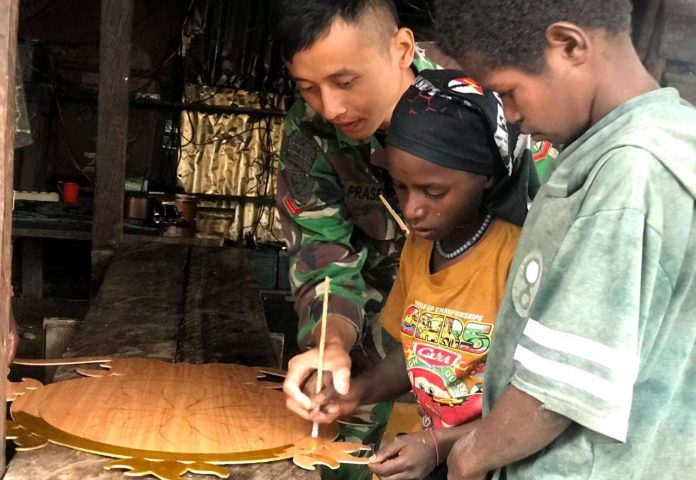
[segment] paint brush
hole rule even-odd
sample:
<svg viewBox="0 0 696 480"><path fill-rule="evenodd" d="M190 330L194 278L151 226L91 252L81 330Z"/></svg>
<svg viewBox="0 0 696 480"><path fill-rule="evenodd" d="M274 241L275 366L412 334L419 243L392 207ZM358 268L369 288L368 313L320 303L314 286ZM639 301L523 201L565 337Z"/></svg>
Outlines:
<svg viewBox="0 0 696 480"><path fill-rule="evenodd" d="M397 213L391 206L384 196L380 193L379 198L385 207L392 216L404 233L405 235L409 235L410 231L406 224Z"/></svg>
<svg viewBox="0 0 696 480"><path fill-rule="evenodd" d="M321 322L321 330L319 344L319 355L317 379L315 394L319 394L322 388L324 355L326 334L329 293L331 280L329 276L325 276L324 291ZM315 421L312 428L311 437L315 439L318 438L319 430L319 424Z"/></svg>

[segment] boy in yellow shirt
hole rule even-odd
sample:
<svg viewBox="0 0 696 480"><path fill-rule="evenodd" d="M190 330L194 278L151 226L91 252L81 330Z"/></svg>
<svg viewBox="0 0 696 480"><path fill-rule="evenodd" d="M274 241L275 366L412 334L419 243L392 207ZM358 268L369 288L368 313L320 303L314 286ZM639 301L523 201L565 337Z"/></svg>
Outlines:
<svg viewBox="0 0 696 480"><path fill-rule="evenodd" d="M330 422L362 405L394 398L412 388L417 399L424 431L402 436L380 449L370 462L369 468L381 477L416 478L443 478L446 473L443 463L459 433L458 426L480 417L483 380L486 358L500 301L527 207L531 157L526 147L527 138L512 131L505 122L499 97L492 92L482 90L473 80L455 70L423 71L397 104L387 138L386 167L392 177L401 208L411 230L404 247L397 278L381 316L382 326L404 346L391 353L376 367L353 380L348 395L340 396L329 388L314 399L318 408L313 420Z"/></svg>

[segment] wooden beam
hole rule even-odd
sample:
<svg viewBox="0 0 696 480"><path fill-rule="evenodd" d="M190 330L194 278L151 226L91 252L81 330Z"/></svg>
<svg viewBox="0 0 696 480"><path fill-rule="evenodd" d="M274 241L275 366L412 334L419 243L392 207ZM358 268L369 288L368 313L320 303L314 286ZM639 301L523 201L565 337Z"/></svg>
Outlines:
<svg viewBox="0 0 696 480"><path fill-rule="evenodd" d="M39 299L43 298L43 244L41 238L29 238L23 238L20 246L22 262L21 276L22 280L22 298L28 298Z"/></svg>
<svg viewBox="0 0 696 480"><path fill-rule="evenodd" d="M98 126L96 156L96 179L94 205L93 239L93 276L99 278L113 251L122 239L124 191L128 130L128 79L130 71L130 59L133 6L133 0L101 0L99 83L98 106Z"/></svg>
<svg viewBox="0 0 696 480"><path fill-rule="evenodd" d="M27 107L30 121L33 143L21 149L21 164L15 160L17 168L21 168L19 190L30 191L45 191L46 183L48 151L50 126L49 114L53 93L52 88L44 85L39 85L32 88L26 89L28 103Z"/></svg>
<svg viewBox="0 0 696 480"><path fill-rule="evenodd" d="M642 17L639 24L634 26L636 29L634 42L637 51L642 61L646 60L648 56L651 42L659 42L659 38L655 38L655 32L660 33L658 27L663 0L649 0L643 3Z"/></svg>
<svg viewBox="0 0 696 480"><path fill-rule="evenodd" d="M2 169L0 176L0 345L5 345L8 337L10 309L12 260L12 238L13 166L15 119L15 85L18 11L19 0L0 0L0 162ZM0 472L5 472L5 440L4 435L0 437ZM2 402L0 413L0 431L5 432L6 402ZM0 349L0 372L8 371L4 349ZM3 372L0 390L0 399L5 397L6 377Z"/></svg>
<svg viewBox="0 0 696 480"><path fill-rule="evenodd" d="M184 295L185 299L184 317L179 330L179 344L177 350L177 360L193 363L233 363L271 367L279 365L275 353L251 259L250 250L234 248L192 248L189 257Z"/></svg>

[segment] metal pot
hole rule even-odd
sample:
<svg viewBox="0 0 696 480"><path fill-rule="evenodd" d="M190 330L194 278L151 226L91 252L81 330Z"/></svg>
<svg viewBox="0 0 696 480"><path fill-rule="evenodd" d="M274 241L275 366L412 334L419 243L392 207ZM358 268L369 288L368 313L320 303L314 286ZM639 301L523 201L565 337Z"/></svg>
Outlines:
<svg viewBox="0 0 696 480"><path fill-rule="evenodd" d="M144 220L147 219L150 207L150 199L145 196L133 196L129 195L125 197L124 213L124 217L128 219L140 219Z"/></svg>
<svg viewBox="0 0 696 480"><path fill-rule="evenodd" d="M152 205L152 211L151 220L156 224L165 224L176 221L182 217L173 201L164 201L155 199Z"/></svg>

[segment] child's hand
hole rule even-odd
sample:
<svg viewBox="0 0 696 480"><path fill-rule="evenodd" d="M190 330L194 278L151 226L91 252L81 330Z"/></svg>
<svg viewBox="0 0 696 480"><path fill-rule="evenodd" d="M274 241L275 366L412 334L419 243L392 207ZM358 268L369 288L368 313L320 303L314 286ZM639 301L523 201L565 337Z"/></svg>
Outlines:
<svg viewBox="0 0 696 480"><path fill-rule="evenodd" d="M419 480L424 478L436 468L436 452L432 436L427 432L416 433L398 436L394 441L384 446L374 455L370 459L368 467L372 472L382 478L405 480Z"/></svg>

